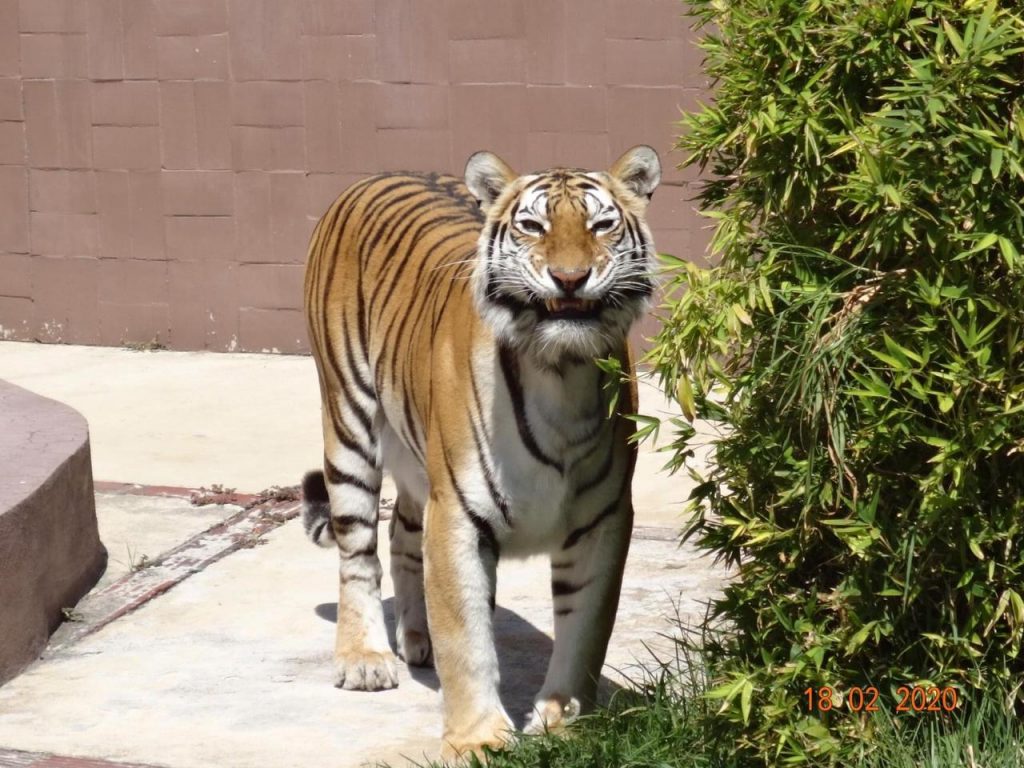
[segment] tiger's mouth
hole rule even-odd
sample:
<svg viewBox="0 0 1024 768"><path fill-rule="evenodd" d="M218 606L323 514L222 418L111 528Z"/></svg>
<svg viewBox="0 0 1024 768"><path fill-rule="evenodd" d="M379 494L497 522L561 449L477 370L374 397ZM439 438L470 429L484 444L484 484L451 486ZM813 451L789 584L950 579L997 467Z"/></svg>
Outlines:
<svg viewBox="0 0 1024 768"><path fill-rule="evenodd" d="M601 311L602 305L601 301L573 298L555 298L545 300L537 307L542 319L596 319Z"/></svg>

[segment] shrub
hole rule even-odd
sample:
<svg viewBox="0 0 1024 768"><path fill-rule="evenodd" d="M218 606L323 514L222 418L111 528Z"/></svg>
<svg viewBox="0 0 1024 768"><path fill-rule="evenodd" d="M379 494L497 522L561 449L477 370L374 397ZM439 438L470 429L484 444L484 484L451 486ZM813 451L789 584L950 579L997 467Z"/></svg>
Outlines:
<svg viewBox="0 0 1024 768"><path fill-rule="evenodd" d="M715 228L711 249L722 261L709 271L678 263L666 321L648 358L688 415L720 423L715 462L694 492L689 537L738 569L735 579L713 606L708 620L726 633L707 649L720 678L711 694L723 700L722 727L733 728L746 752L766 763L826 762L870 736L876 719L850 711L842 699L853 686L879 688L878 706L893 712L900 685L956 686L968 707L986 690L1004 686L1019 698L1024 666L1024 261L1024 26L1021 3L942 0L690 0L703 27L707 74L716 82L715 103L685 117L680 145L710 176L699 197ZM809 711L804 689L835 688L837 705L829 712ZM673 448L677 468L692 455L693 428L681 421Z"/></svg>

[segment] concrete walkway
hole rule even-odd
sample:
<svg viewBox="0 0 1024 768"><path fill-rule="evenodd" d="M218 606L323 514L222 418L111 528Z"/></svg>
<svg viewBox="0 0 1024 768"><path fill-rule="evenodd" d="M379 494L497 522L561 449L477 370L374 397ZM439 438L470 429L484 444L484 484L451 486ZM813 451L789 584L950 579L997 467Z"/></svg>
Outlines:
<svg viewBox="0 0 1024 768"><path fill-rule="evenodd" d="M337 556L304 540L294 500L239 496L230 505L192 506L187 492L153 486L197 487L216 483L252 494L273 485L294 485L305 470L318 464L321 450L317 382L310 359L297 357L160 352L0 343L0 377L78 408L91 424L93 451L101 532L112 562L103 582L72 612L41 661L0 689L0 766L96 766L73 758L186 768L319 766L339 768L436 755L441 725L440 698L434 673L400 668L400 688L382 693L344 692L331 686L331 655L336 607ZM613 689L633 662L649 659L647 648L669 653L674 616L695 622L726 576L675 540L681 503L689 492L688 482L657 472L665 460L646 447L634 483L638 520L606 673L606 689ZM548 569L542 560L500 564L497 622L505 704L514 717L524 715L543 676L552 631ZM652 387L643 390L643 412L655 413L669 409ZM388 610L393 592L387 576L383 588Z"/></svg>

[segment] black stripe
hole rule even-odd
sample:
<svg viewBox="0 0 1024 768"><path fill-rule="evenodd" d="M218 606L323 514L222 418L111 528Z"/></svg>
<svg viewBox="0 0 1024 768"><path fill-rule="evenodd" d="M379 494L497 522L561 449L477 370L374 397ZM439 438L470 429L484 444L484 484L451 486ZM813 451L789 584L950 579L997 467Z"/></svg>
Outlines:
<svg viewBox="0 0 1024 768"><path fill-rule="evenodd" d="M348 378L342 375L337 375L346 403L359 422L367 433L372 433L372 420L369 414L355 399L352 391L349 386ZM338 421L342 421L340 413L337 413Z"/></svg>
<svg viewBox="0 0 1024 768"><path fill-rule="evenodd" d="M413 416L411 401L409 394L410 388L406 387L403 396L403 408L407 431L420 460L425 465L426 461L425 452L419 434L418 424Z"/></svg>
<svg viewBox="0 0 1024 768"><path fill-rule="evenodd" d="M574 466L581 466L587 462L599 449L606 446L606 443L600 441L596 441L586 452L586 453L575 461Z"/></svg>
<svg viewBox="0 0 1024 768"><path fill-rule="evenodd" d="M631 473L626 470L618 493L615 499L592 520L589 523L574 530L568 535L562 547L563 551L571 548L577 544L581 538L594 529L602 522L610 517L616 512L619 505L631 479Z"/></svg>
<svg viewBox="0 0 1024 768"><path fill-rule="evenodd" d="M420 262L417 276L421 285L424 272L429 264L434 273L421 293L425 296L434 295L434 285L444 278L448 278L449 282L459 282L456 278L463 264L452 264L448 263L452 250L443 250L451 241L463 238L472 233L473 229L458 227L442 237L427 248ZM418 327L425 309L427 302L420 302L413 327ZM435 260L435 254L442 251L440 257ZM448 274L454 268L455 274ZM474 255L474 251L465 256Z"/></svg>
<svg viewBox="0 0 1024 768"><path fill-rule="evenodd" d="M418 563L422 563L423 559L422 555L411 553L400 552L398 553L394 553L396 556L403 557Z"/></svg>
<svg viewBox="0 0 1024 768"><path fill-rule="evenodd" d="M630 218L623 217L626 225L625 229L629 233L631 241L631 248L634 252L630 256L631 261L639 255L635 252L642 242L637 229Z"/></svg>
<svg viewBox="0 0 1024 768"><path fill-rule="evenodd" d="M486 546L497 559L500 550L496 536L490 523L473 511L456 478L447 453L445 451L444 458L449 477L461 507L477 530L481 546Z"/></svg>
<svg viewBox="0 0 1024 768"><path fill-rule="evenodd" d="M326 253L327 244L333 243L324 283L329 287L333 284L335 270L339 261L338 248L343 238L350 217L354 209L364 197L366 190L379 180L379 177L372 177L363 182L359 182L348 189L338 200L334 219L329 230L327 239L322 242L321 254ZM320 331L326 347L330 350L329 337L328 308L326 300L319 306ZM360 323L361 343L366 350L366 338ZM317 299L323 297L324 293L317 285ZM356 235L363 228L360 220ZM337 238L333 237L337 226ZM362 260L357 258L357 265ZM385 187L386 192L391 187ZM379 194L380 190L374 190Z"/></svg>
<svg viewBox="0 0 1024 768"><path fill-rule="evenodd" d="M491 269L492 256L497 235L499 231L499 225L492 222L487 230L487 242L484 255L485 257L485 270L486 274L490 275Z"/></svg>
<svg viewBox="0 0 1024 768"><path fill-rule="evenodd" d="M491 525L485 520L467 507L465 507L466 512L473 524L477 529L480 540L481 547L486 547L496 559L499 556L500 548ZM460 502L463 501L460 491Z"/></svg>
<svg viewBox="0 0 1024 768"><path fill-rule="evenodd" d="M469 213L475 218L482 221L483 217L476 200L469 193L463 180L452 176L442 176L433 180L435 187L450 197L462 208L464 212Z"/></svg>
<svg viewBox="0 0 1024 768"><path fill-rule="evenodd" d="M312 540L319 542L321 536L330 521L329 519L324 519L316 524L310 533Z"/></svg>
<svg viewBox="0 0 1024 768"><path fill-rule="evenodd" d="M378 393L384 392L384 381L386 373L385 367L378 358L374 373L375 379L375 386ZM398 320L401 313L396 312L392 314L382 332L385 345L391 334L391 330Z"/></svg>
<svg viewBox="0 0 1024 768"><path fill-rule="evenodd" d="M332 528L336 533L347 534L351 529L359 527L364 528L371 528L375 527L375 523L359 516L351 515L340 515L331 517Z"/></svg>
<svg viewBox="0 0 1024 768"><path fill-rule="evenodd" d="M487 294L489 302L498 306L509 310L515 314L519 314L534 309L530 305L508 294L497 291L497 284L493 282L488 285Z"/></svg>
<svg viewBox="0 0 1024 768"><path fill-rule="evenodd" d="M416 198L429 195L429 190L415 179L407 179L401 182L380 189L372 190L359 222L359 228L355 234L360 244L361 250L360 256L364 261L364 267L368 267L371 259L377 250L380 239L388 233L393 222L393 217L416 207Z"/></svg>
<svg viewBox="0 0 1024 768"><path fill-rule="evenodd" d="M517 427L522 441L526 448L537 461L553 468L560 474L564 472L564 466L559 462L543 453L537 443L532 433L525 411L523 392L518 376L518 364L513 352L502 345L499 345L499 356L502 370L512 401Z"/></svg>
<svg viewBox="0 0 1024 768"><path fill-rule="evenodd" d="M355 237L360 249L357 260L357 298L359 318L358 328L361 346L369 363L369 318L366 308L365 288L367 282L364 275L369 265L370 260L377 248L377 242L384 234L392 218L383 214L399 215L404 212L400 204L426 193L425 189L420 187L394 197L388 197L391 193L410 186L414 187L419 179L406 177L403 181L373 191L374 196L364 210Z"/></svg>
<svg viewBox="0 0 1024 768"><path fill-rule="evenodd" d="M396 382L398 350L403 346L396 342L404 335L405 326L410 316L410 312L395 312L383 333L385 349L390 342L392 349L391 378L393 387ZM426 285L416 292L423 296L437 295L434 289L435 283L440 280L443 274L441 270L436 270L435 274L431 275ZM463 230L459 230L433 245L421 261L419 274L421 277L429 258L440 244L453 237L466 234ZM378 365L375 380L379 391L383 388L386 368L382 365ZM421 301L417 313L417 322L413 327L417 327L427 302ZM398 281L397 276L391 283L392 291ZM422 447L420 453L421 462L424 460ZM385 303L389 300L391 295L389 290ZM397 323L397 332L395 329Z"/></svg>
<svg viewBox="0 0 1024 768"><path fill-rule="evenodd" d="M445 236L439 241L428 248L420 263L419 276L422 277L424 268L436 251L445 243L454 238L465 236L466 232L462 230L458 230ZM401 321L394 341L406 338L406 329L410 320L413 316L412 312L407 311L401 313ZM393 342L391 367L391 377L393 386L396 380L397 356L401 345ZM415 314L416 319L412 327L414 329L418 328L427 302L421 300ZM398 276L396 275L393 285L397 284ZM440 274L443 270L437 270ZM390 298L390 291L387 297ZM458 282L454 280L450 282ZM423 295L431 295L427 293Z"/></svg>
<svg viewBox="0 0 1024 768"><path fill-rule="evenodd" d="M367 449L361 445L354 439L342 431L337 428L340 421L340 415L336 414L334 398L328 398L329 408L335 435L341 445L359 456L367 464L372 467L376 468L376 462Z"/></svg>
<svg viewBox="0 0 1024 768"><path fill-rule="evenodd" d="M552 581L552 595L555 597L565 596L574 594L589 585L591 580L589 579L581 583L577 584L562 580L558 580Z"/></svg>
<svg viewBox="0 0 1024 768"><path fill-rule="evenodd" d="M343 572L340 576L340 584L343 585L353 581L357 581L380 585L380 581L379 576L375 575L371 576L365 576L361 574L352 574Z"/></svg>
<svg viewBox="0 0 1024 768"><path fill-rule="evenodd" d="M552 562L550 567L553 569L570 569L574 566L573 562L562 563L558 563Z"/></svg>
<svg viewBox="0 0 1024 768"><path fill-rule="evenodd" d="M410 260L405 258L396 258L400 247L408 235L411 243L415 244L430 227L438 225L438 205L434 205L417 205L412 212L405 215L404 220L400 219L401 228L390 233L386 241L388 249L385 255L383 266L377 276L377 283L371 296L371 304L377 308L386 305L392 294L403 270ZM387 290L383 304L378 302L381 292ZM410 235L410 230L416 225L415 231ZM404 250L411 251L412 246Z"/></svg>
<svg viewBox="0 0 1024 768"><path fill-rule="evenodd" d="M491 467L487 459L484 444L479 433L483 428L483 415L478 396L475 378L475 372L470 364L469 374L475 402L475 412L469 414L472 435L477 451L478 458L488 490L495 505L501 513L505 523L511 526L511 515L507 499L500 493L496 485ZM477 419L481 420L481 428L477 427Z"/></svg>
<svg viewBox="0 0 1024 768"><path fill-rule="evenodd" d="M362 350L365 364L369 366L368 327L368 322L365 310L364 284L363 275L364 267L362 262L361 253L355 253L357 296L357 309L356 325L359 336L360 349ZM366 184L364 188L370 185Z"/></svg>
<svg viewBox="0 0 1024 768"><path fill-rule="evenodd" d="M605 418L599 405L597 416L590 417L596 419L596 425L583 435L568 441L567 444L574 448L581 446L598 436L602 429L609 420Z"/></svg>
<svg viewBox="0 0 1024 768"><path fill-rule="evenodd" d="M381 487L379 482L375 487L368 484L357 477L339 469L325 457L324 461L325 475L328 482L332 485L344 484L358 488L372 495L379 493Z"/></svg>
<svg viewBox="0 0 1024 768"><path fill-rule="evenodd" d="M447 281L444 296L439 301L435 299L433 306L434 316L434 320L431 331L432 336L435 336L438 328L442 319L449 300L455 288L458 287L464 295L466 291L469 283L465 280L457 280L453 278Z"/></svg>
<svg viewBox="0 0 1024 768"><path fill-rule="evenodd" d="M377 242L387 227L389 219L384 215L408 200L427 193L426 189L416 183L416 179L406 178L401 181L387 185L381 188L372 190L372 196L362 214L359 228L356 234L362 246L364 263L365 268L376 249ZM404 187L412 189L392 197L392 193L400 190Z"/></svg>
<svg viewBox="0 0 1024 768"><path fill-rule="evenodd" d="M347 362L356 385L369 399L376 400L376 395L370 383L364 380L358 369L354 353L351 342L351 333L344 333L344 342ZM368 357L368 350L364 350L364 356Z"/></svg>
<svg viewBox="0 0 1024 768"><path fill-rule="evenodd" d="M389 265L394 264L394 275L381 274L373 296L373 304L379 307L386 306L390 300L405 268L411 260L393 258L412 224L422 219L417 230L409 236L410 246L406 250L411 250L436 228L463 221L460 216L445 215L435 207L423 209L417 219L410 219L402 233L395 239L388 253ZM442 238L428 249L419 260L420 276L436 250L453 237L464 236L469 229L460 228ZM378 296L386 285L387 290L382 303L377 303Z"/></svg>
<svg viewBox="0 0 1024 768"><path fill-rule="evenodd" d="M478 435L476 425L471 420L472 434L477 450L477 455L484 477L488 490L493 502L500 512L506 524L511 527L511 513L507 499L497 489L491 469L485 455L483 446Z"/></svg>
<svg viewBox="0 0 1024 768"><path fill-rule="evenodd" d="M405 530L411 533L423 532L423 528L421 524L405 516L396 508L393 513Z"/></svg>
<svg viewBox="0 0 1024 768"><path fill-rule="evenodd" d="M373 541L372 543L361 549L350 552L341 551L339 556L343 559L355 559L359 557L365 557L376 556L377 552L377 542Z"/></svg>
<svg viewBox="0 0 1024 768"><path fill-rule="evenodd" d="M598 485L607 478L612 466L615 452L610 444L605 459L594 475L584 483L577 487L575 494L578 498Z"/></svg>
<svg viewBox="0 0 1024 768"><path fill-rule="evenodd" d="M344 203L343 198L338 198L318 223L311 239L304 282L304 309L311 340L315 345L323 336L323 315L320 300L323 296L322 285L322 278L325 271L329 271L330 267L327 254L336 252L336 246L328 249L333 238L333 233L340 217L340 212Z"/></svg>
<svg viewBox="0 0 1024 768"><path fill-rule="evenodd" d="M574 612L574 608L559 608L554 611L555 616L565 616L570 614Z"/></svg>
<svg viewBox="0 0 1024 768"><path fill-rule="evenodd" d="M488 430L486 421L483 417L483 407L476 380L472 367L470 367L470 381L474 402L476 413L480 414L480 427L484 436L484 440L487 444L491 444L490 435Z"/></svg>
<svg viewBox="0 0 1024 768"><path fill-rule="evenodd" d="M333 284L335 272L342 257L339 254L339 246L345 235L345 231L354 208L358 203L362 188L354 188L347 191L340 200L326 240L322 244L322 253L328 261L325 282L328 292ZM317 314L320 324L318 336L321 343L317 347L326 355L326 361L336 377L344 382L344 378L338 361L335 356L332 342L333 330L328 316L329 308L323 286L316 285L316 299L320 302ZM345 332L344 316L341 316L341 332ZM327 254L326 247L333 241L331 251Z"/></svg>

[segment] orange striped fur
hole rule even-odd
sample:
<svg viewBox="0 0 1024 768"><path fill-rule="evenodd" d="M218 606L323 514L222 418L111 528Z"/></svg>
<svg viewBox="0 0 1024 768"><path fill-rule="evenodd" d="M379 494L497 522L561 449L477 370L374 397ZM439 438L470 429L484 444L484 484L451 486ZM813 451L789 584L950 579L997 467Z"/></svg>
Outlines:
<svg viewBox="0 0 1024 768"><path fill-rule="evenodd" d="M380 604L381 565L377 553L378 498L383 470L392 472L399 492L390 528L398 655L410 664L435 664L443 687L445 754L455 755L504 742L513 726L498 696L498 667L492 627L497 559L546 552L551 558L556 643L546 679L525 729L557 728L592 704L614 617L632 522L630 487L636 450L627 442L633 425L620 414L637 410L635 387L610 381L593 360L614 354L630 369L627 332L646 307L653 287L653 244L643 216L660 176L658 157L649 147L635 147L604 173L561 168L519 177L494 155L478 152L468 162L465 181L437 174L388 174L365 179L344 192L321 219L312 237L305 281L305 305L323 404L324 469L305 478L305 525L313 541L338 548L341 563L335 660L339 687L374 690L397 686L398 675ZM621 386L618 414L607 417L611 392Z"/></svg>

